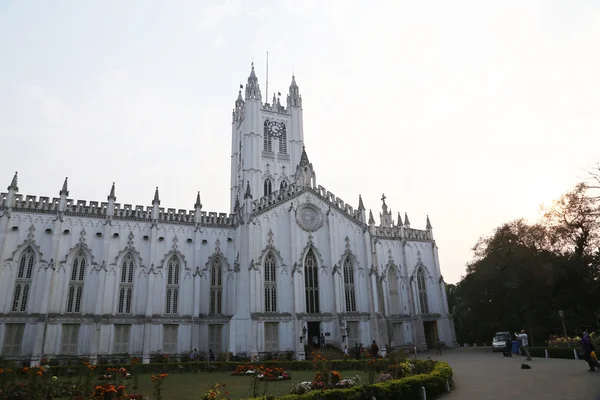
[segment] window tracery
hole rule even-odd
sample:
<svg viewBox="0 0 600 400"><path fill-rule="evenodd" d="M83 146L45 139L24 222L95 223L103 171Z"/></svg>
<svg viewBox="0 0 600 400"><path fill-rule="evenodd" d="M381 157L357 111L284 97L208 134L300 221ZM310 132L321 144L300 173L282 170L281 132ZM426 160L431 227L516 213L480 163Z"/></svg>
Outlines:
<svg viewBox="0 0 600 400"><path fill-rule="evenodd" d="M319 313L320 311L319 305L318 280L318 269L316 257L312 249L309 250L305 258L304 268L305 282L306 310L307 313Z"/></svg>
<svg viewBox="0 0 600 400"><path fill-rule="evenodd" d="M180 266L180 262L177 256L172 256L167 265L167 275L166 298L166 305L165 314L178 314L178 302L179 286Z"/></svg>
<svg viewBox="0 0 600 400"><path fill-rule="evenodd" d="M32 282L33 269L36 259L34 251L31 247L27 247L23 252L20 258L19 264L13 297L12 312L26 312L27 310L28 301Z"/></svg>
<svg viewBox="0 0 600 400"><path fill-rule="evenodd" d="M346 312L356 312L356 297L354 276L354 272L353 268L352 263L349 257L346 257L343 264L343 268L344 286L345 296Z"/></svg>
<svg viewBox="0 0 600 400"><path fill-rule="evenodd" d="M210 292L210 309L209 313L212 315L218 315L222 314L222 267L220 258L216 257L211 263L210 276L211 281Z"/></svg>
<svg viewBox="0 0 600 400"><path fill-rule="evenodd" d="M264 284L265 306L265 312L277 312L277 294L276 271L276 265L275 258L271 252L269 252L265 259L264 268Z"/></svg>
<svg viewBox="0 0 600 400"><path fill-rule="evenodd" d="M83 296L85 272L87 264L87 259L83 250L79 250L73 258L71 264L71 269L69 286L67 300L67 306L66 313L81 313L82 296Z"/></svg>

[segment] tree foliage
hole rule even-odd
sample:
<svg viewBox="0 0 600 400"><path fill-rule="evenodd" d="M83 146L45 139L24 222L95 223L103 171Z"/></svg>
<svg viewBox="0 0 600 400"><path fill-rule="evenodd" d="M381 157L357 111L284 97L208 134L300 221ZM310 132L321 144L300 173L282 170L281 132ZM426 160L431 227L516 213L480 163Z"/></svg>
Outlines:
<svg viewBox="0 0 600 400"><path fill-rule="evenodd" d="M549 334L562 333L562 325L558 310L564 311L565 321L571 334L585 328L592 329L598 327L599 317L595 300L600 298L600 281L598 239L600 235L600 198L589 195L587 184L579 184L571 191L565 194L546 211L544 217L539 223L531 224L522 219L506 223L495 229L491 236L480 238L473 248L474 258L467 266L466 274L458 284L447 288L448 299L454 318L459 342L490 342L496 331L527 329L533 343L543 344Z"/></svg>

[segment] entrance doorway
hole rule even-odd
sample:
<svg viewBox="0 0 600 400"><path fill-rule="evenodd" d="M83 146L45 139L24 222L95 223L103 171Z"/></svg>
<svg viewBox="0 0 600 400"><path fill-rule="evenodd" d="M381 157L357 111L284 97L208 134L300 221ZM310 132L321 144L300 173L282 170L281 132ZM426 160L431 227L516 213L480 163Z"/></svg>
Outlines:
<svg viewBox="0 0 600 400"><path fill-rule="evenodd" d="M307 337L309 345L313 348L320 348L320 322L308 322L307 325Z"/></svg>
<svg viewBox="0 0 600 400"><path fill-rule="evenodd" d="M426 343L428 348L434 348L437 342L438 336L437 321L424 321L423 323L424 327L424 331Z"/></svg>

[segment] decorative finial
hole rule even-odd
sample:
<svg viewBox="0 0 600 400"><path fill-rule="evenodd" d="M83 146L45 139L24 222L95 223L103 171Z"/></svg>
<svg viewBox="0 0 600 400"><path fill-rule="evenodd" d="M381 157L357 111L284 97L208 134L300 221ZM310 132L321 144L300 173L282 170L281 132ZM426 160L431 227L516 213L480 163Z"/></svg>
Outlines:
<svg viewBox="0 0 600 400"><path fill-rule="evenodd" d="M408 228L410 228L410 222L407 214L405 211L405 218L404 225Z"/></svg>
<svg viewBox="0 0 600 400"><path fill-rule="evenodd" d="M305 147L303 144L301 157L299 165L302 166L308 165L309 164L309 160L305 149Z"/></svg>
<svg viewBox="0 0 600 400"><path fill-rule="evenodd" d="M426 225L426 229L428 230L432 229L432 226L428 215L427 214Z"/></svg>
<svg viewBox="0 0 600 400"><path fill-rule="evenodd" d="M8 190L10 191L11 190L15 192L18 192L18 188L17 184L18 178L18 173L16 170L15 173L12 179L11 183L7 189Z"/></svg>
<svg viewBox="0 0 600 400"><path fill-rule="evenodd" d="M403 226L402 219L400 212L398 212L398 220L397 224L399 228L400 227Z"/></svg>
<svg viewBox="0 0 600 400"><path fill-rule="evenodd" d="M68 177L66 177L63 184L61 191L59 193L60 196L67 196L69 195L68 188Z"/></svg>
<svg viewBox="0 0 600 400"><path fill-rule="evenodd" d="M245 192L244 199L252 199L251 191L250 188L249 181L247 181L246 191Z"/></svg>
<svg viewBox="0 0 600 400"><path fill-rule="evenodd" d="M196 201L193 207L201 209L202 207L200 195L200 193L198 190L197 195Z"/></svg>
<svg viewBox="0 0 600 400"><path fill-rule="evenodd" d="M109 196L108 195L107 200L111 200L116 201L115 190L115 182L113 182L112 185Z"/></svg>
<svg viewBox="0 0 600 400"><path fill-rule="evenodd" d="M153 201L153 205L155 203L158 205L160 205L159 192L158 187L156 187Z"/></svg>
<svg viewBox="0 0 600 400"><path fill-rule="evenodd" d="M358 210L360 211L365 210L365 209L361 195L359 193L359 201Z"/></svg>
<svg viewBox="0 0 600 400"><path fill-rule="evenodd" d="M369 222L368 220L369 225L374 224L375 224L375 222L372 212L372 210L369 210Z"/></svg>

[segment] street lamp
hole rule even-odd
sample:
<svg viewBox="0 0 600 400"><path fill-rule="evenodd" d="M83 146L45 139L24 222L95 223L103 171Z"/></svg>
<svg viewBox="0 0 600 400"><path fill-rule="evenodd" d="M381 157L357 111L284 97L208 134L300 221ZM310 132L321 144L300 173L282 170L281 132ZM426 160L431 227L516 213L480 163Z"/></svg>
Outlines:
<svg viewBox="0 0 600 400"><path fill-rule="evenodd" d="M561 319L563 327L565 338L567 338L568 337L565 323L564 318L564 312L563 310L559 310L558 313Z"/></svg>

